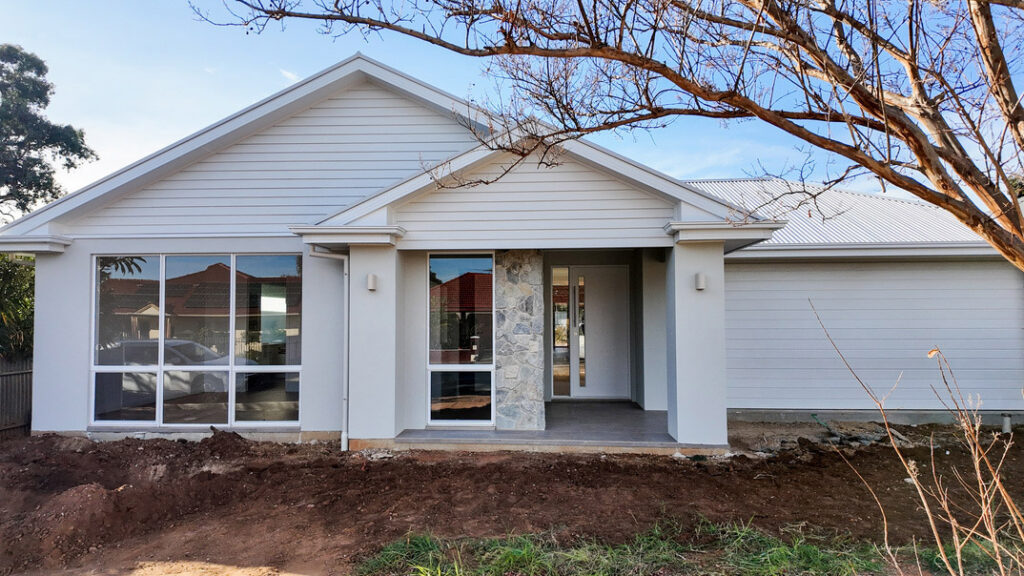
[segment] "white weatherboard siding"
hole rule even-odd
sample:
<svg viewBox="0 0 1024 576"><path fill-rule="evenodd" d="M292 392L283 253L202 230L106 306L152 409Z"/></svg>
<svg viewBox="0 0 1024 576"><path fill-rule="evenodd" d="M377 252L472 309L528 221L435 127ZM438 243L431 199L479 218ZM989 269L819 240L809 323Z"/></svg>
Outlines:
<svg viewBox="0 0 1024 576"><path fill-rule="evenodd" d="M470 131L456 121L453 114L441 113L373 83L363 82L235 144L163 180L82 216L72 223L67 233L82 235L185 233L286 233L288 225L314 223L370 195L418 173L426 167L469 148L478 143Z"/></svg>
<svg viewBox="0 0 1024 576"><path fill-rule="evenodd" d="M930 386L943 386L935 360L926 358L929 350L938 346L947 356L963 391L981 397L984 410L1024 410L1021 392L1024 376L1024 274L1003 261L885 262L881 263L726 263L726 314L729 408L783 409L872 409L869 399L841 363L818 323L808 301L813 302L829 332L859 375L881 395L899 382L886 403L892 409L942 409Z"/></svg>
<svg viewBox="0 0 1024 576"><path fill-rule="evenodd" d="M671 246L672 240L662 227L673 218L675 203L638 189L604 172L574 160L567 160L554 167L542 167L533 162L525 162L491 184L440 189L422 194L398 207L394 217L396 223L407 230L400 244L403 249L465 249L562 248L657 246ZM497 161L464 178L489 180L499 176L507 164Z"/></svg>

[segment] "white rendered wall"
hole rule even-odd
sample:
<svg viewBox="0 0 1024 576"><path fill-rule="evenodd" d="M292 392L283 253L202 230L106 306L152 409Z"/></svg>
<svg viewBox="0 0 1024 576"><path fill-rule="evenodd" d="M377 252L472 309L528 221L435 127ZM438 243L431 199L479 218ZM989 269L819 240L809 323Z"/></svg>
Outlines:
<svg viewBox="0 0 1024 576"><path fill-rule="evenodd" d="M985 410L1024 410L1024 274L1003 261L919 261L879 263L836 262L784 263L728 263L726 267L726 316L730 408L811 409L874 409L867 396L845 368L825 336L810 306L812 301L833 338L860 376L882 395L898 383L886 403L890 409L943 409L930 387L943 385L934 359L927 358L927 351L938 346L946 355L964 392L981 396Z"/></svg>
<svg viewBox="0 0 1024 576"><path fill-rule="evenodd" d="M303 253L304 247L299 238L234 238L230 239L176 239L76 240L63 255L40 255L37 260L35 344L33 411L33 431L87 431L91 408L89 404L92 323L91 308L95 288L92 284L93 254L156 254ZM344 277L342 263L311 258L303 257L303 279L302 370L300 394L300 425L304 431L340 431L342 423L342 397L344 314Z"/></svg>
<svg viewBox="0 0 1024 576"><path fill-rule="evenodd" d="M667 262L655 258L655 250L644 250L641 261L642 287L643 366L642 375L643 389L643 409L648 410L667 410L667 377L668 379L666 308L666 280Z"/></svg>
<svg viewBox="0 0 1024 576"><path fill-rule="evenodd" d="M397 332L399 283L397 249L389 246L353 246L350 250L351 280L350 315L351 322L349 360L350 395L349 436L353 439L380 439L393 438L399 430L396 420ZM373 291L367 290L367 278L371 273L377 276L377 288Z"/></svg>
<svg viewBox="0 0 1024 576"><path fill-rule="evenodd" d="M398 334L397 419L396 432L407 429L423 429L427 423L427 342L428 270L427 253L402 251L399 254L399 305Z"/></svg>
<svg viewBox="0 0 1024 576"><path fill-rule="evenodd" d="M719 242L676 244L671 251L667 271L668 411L668 431L679 443L727 446L726 372L725 315L725 289L723 243ZM695 276L698 272L706 277L706 289L695 290Z"/></svg>

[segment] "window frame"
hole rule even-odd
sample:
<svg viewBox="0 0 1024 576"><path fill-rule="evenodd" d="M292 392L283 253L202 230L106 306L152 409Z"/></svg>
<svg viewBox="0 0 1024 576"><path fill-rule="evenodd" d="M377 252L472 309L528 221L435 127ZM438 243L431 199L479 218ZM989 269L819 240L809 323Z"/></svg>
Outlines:
<svg viewBox="0 0 1024 576"><path fill-rule="evenodd" d="M207 430L211 425L234 429L301 428L302 414L301 405L297 420L279 421L243 421L239 426L235 419L237 373L294 373L299 375L300 403L303 384L302 365L236 365L236 256L294 256L302 260L304 254L290 251L276 252L163 252L159 253L122 251L115 253L92 253L90 312L88 421L90 428L119 428L130 429L147 428ZM230 295L228 366L169 366L165 365L166 313L166 258L184 256L225 256L229 256L231 270L229 287ZM159 257L159 292L158 365L99 365L97 352L99 287L98 282L98 259L119 256ZM205 372L226 374L228 381L228 417L226 423L164 423L164 392L166 372ZM156 408L154 420L97 420L95 411L96 393L96 375L104 373L156 373Z"/></svg>
<svg viewBox="0 0 1024 576"><path fill-rule="evenodd" d="M427 369L425 382L426 400L426 421L428 427L456 428L489 427L495 426L496 416L496 358L497 354L496 337L496 255L494 250L461 250L459 251L427 251L426 256L426 319L425 340ZM430 359L431 304L430 299L430 259L435 256L470 256L468 255L488 256L491 260L492 289L491 298L491 360L489 364L433 364ZM431 401L431 381L433 372L484 372L490 374L490 420L444 420L432 418Z"/></svg>

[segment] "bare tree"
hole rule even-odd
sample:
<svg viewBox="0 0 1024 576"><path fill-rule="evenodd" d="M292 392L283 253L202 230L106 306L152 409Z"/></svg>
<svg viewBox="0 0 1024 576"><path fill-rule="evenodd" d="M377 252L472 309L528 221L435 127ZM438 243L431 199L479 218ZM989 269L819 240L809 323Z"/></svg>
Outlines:
<svg viewBox="0 0 1024 576"><path fill-rule="evenodd" d="M224 0L228 14L217 16L196 9L203 18L260 32L271 22L293 19L320 20L327 35L390 31L425 41L460 54L491 59L490 70L510 92L497 114L517 127L549 126L532 134L526 153L599 131L652 129L684 115L724 119L755 118L842 159L839 178L866 173L950 212L1024 271L1024 221L1012 175L1021 173L1021 151L1024 146L1024 110L1014 81L1020 77L1024 18L1022 0L265 0Z"/></svg>

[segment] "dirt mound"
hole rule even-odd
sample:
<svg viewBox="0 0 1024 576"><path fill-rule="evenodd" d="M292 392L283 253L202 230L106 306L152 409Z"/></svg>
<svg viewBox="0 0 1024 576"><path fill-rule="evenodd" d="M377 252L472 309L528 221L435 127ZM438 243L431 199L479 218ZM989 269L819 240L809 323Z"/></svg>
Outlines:
<svg viewBox="0 0 1024 576"><path fill-rule="evenodd" d="M749 522L771 532L796 524L877 541L882 537L880 512L854 472L843 460L844 455L874 488L886 507L894 542L927 535L928 528L901 467L887 446L844 444L842 456L830 445L787 435L793 446L770 457L760 455L704 460L664 457L508 453L486 454L437 453L345 454L334 445L283 445L251 442L221 431L201 443L130 439L106 443L70 443L63 437L40 437L0 442L0 572L36 570L46 574L61 566L84 574L99 566L107 573L130 573L146 561L144 573L187 572L186 566L203 566L201 573L272 574L277 570L306 574L345 572L358 558L411 531L430 531L442 536L488 537L549 531L558 539L594 538L610 543L623 542L667 517L689 526L704 518L720 522ZM954 443L935 453L943 473L966 466L968 457ZM912 438L907 454L926 467L930 464L930 431ZM1024 474L1024 460L1016 447L1005 465L1010 484Z"/></svg>
<svg viewBox="0 0 1024 576"><path fill-rule="evenodd" d="M247 440L235 432L224 431L212 426L210 428L213 434L203 439L198 443L200 449L205 451L212 455L223 457L237 457L250 454L253 442Z"/></svg>

